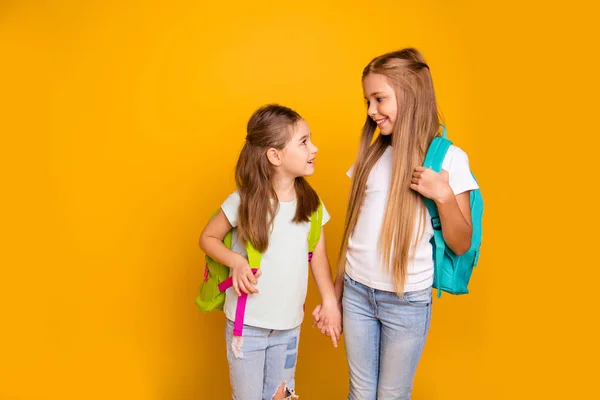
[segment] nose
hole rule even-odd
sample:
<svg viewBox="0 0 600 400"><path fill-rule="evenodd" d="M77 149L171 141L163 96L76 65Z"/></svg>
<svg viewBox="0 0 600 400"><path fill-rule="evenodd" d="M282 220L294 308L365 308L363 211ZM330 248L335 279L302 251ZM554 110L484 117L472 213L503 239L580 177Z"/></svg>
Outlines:
<svg viewBox="0 0 600 400"><path fill-rule="evenodd" d="M312 146L312 153L316 153L318 152L318 148L313 144L311 142Z"/></svg>
<svg viewBox="0 0 600 400"><path fill-rule="evenodd" d="M369 106L368 111L368 115L372 118L374 118L377 113L377 108L375 103L371 103Z"/></svg>

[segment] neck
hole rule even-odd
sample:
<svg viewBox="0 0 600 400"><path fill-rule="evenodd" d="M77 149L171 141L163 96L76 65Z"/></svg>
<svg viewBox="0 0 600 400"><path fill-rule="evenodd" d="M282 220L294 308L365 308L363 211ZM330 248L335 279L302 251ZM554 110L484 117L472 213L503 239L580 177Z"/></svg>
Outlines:
<svg viewBox="0 0 600 400"><path fill-rule="evenodd" d="M283 202L292 201L296 199L295 183L295 178L285 177L279 176L275 176L273 182L273 186L278 198L278 200Z"/></svg>

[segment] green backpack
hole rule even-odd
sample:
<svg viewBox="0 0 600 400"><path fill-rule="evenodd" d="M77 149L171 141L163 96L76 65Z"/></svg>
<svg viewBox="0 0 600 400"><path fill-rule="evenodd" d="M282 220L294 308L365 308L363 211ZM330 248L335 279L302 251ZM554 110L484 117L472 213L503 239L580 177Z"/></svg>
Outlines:
<svg viewBox="0 0 600 400"><path fill-rule="evenodd" d="M232 286L232 280L230 276L230 268L212 259L209 255L205 255L205 262L204 278L195 301L202 312L208 312L216 310L223 310L225 299L225 291ZM310 227L308 237L308 261L310 262L312 258L312 254L320 238L323 213L323 206L320 202L318 209L310 216ZM247 294L243 293L238 299L238 303L236 311L236 320L234 323L234 336L241 336L243 324L243 320L247 298ZM246 245L246 249L248 257L248 261L253 273L256 273L260 267L262 254L254 248L248 240ZM227 233L223 240L224 245L231 250L233 229Z"/></svg>

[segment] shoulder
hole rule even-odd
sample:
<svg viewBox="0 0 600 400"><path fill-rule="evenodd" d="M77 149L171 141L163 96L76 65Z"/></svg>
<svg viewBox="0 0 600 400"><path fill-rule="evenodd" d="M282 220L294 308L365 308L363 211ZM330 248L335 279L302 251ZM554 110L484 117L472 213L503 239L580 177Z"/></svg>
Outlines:
<svg viewBox="0 0 600 400"><path fill-rule="evenodd" d="M240 196L237 190L230 194L221 205L221 208L233 227L237 225L237 215L239 206L241 201Z"/></svg>
<svg viewBox="0 0 600 400"><path fill-rule="evenodd" d="M469 158L466 152L459 147L454 145L451 145L448 150L444 159L443 168L450 172L454 169L462 169L469 168Z"/></svg>
<svg viewBox="0 0 600 400"><path fill-rule="evenodd" d="M393 150L392 146L387 146L384 152L372 168L370 172L370 175L379 173L383 171L391 170L393 159ZM356 160L355 162L345 174L352 179L356 162Z"/></svg>
<svg viewBox="0 0 600 400"><path fill-rule="evenodd" d="M236 190L227 196L226 202L228 200L234 200L239 202L240 200L240 195L238 190Z"/></svg>
<svg viewBox="0 0 600 400"><path fill-rule="evenodd" d="M473 176L470 169L469 160L467 153L457 146L451 145L447 153L443 163L443 168L449 173L449 183L455 194L457 195L466 191L474 190L478 188L478 185Z"/></svg>
<svg viewBox="0 0 600 400"><path fill-rule="evenodd" d="M445 159L462 161L467 160L468 162L468 156L466 152L462 149L459 147L455 145L451 145L448 150L446 157L447 158Z"/></svg>
<svg viewBox="0 0 600 400"><path fill-rule="evenodd" d="M322 226L326 224L330 219L330 215L324 203L320 197L320 201L322 208L322 222L321 224Z"/></svg>
<svg viewBox="0 0 600 400"><path fill-rule="evenodd" d="M237 190L228 195L228 197L223 201L223 206L230 207L236 206L235 207L239 206L241 199L238 191Z"/></svg>

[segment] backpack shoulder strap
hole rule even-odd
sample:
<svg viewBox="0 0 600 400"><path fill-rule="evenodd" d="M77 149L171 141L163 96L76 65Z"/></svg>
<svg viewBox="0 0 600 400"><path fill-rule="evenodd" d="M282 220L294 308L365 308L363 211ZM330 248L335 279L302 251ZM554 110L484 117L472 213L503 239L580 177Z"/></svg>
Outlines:
<svg viewBox="0 0 600 400"><path fill-rule="evenodd" d="M323 205L321 201L316 211L311 214L310 221L310 228L308 236L308 249L311 254L314 250L320 238L323 215ZM249 264L251 269L259 269L262 256L262 254L252 246L249 240L246 244L246 248Z"/></svg>
<svg viewBox="0 0 600 400"><path fill-rule="evenodd" d="M251 269L259 269L262 257L262 254L257 250L254 247L250 242L249 239L246 244L246 249L248 258L248 262Z"/></svg>
<svg viewBox="0 0 600 400"><path fill-rule="evenodd" d="M438 173L441 172L444 159L448 150L452 143L446 136L446 128L442 124L443 130L442 136L436 136L432 141L427 152L423 166L431 169ZM423 197L425 204L430 215L434 232L434 237L436 260L442 261L446 247L441 229L441 224L437 207L434 201L428 198ZM439 276L441 272L441 268L435 268L435 272L438 276L438 282L441 282L441 276ZM441 289L438 288L438 299L441 295Z"/></svg>
<svg viewBox="0 0 600 400"><path fill-rule="evenodd" d="M244 322L246 306L248 297L248 294L242 292L241 296L238 297L236 307L233 334L234 337L241 337L243 333ZM262 255L258 250L256 250L249 240L246 243L246 249L248 258L248 262L251 269L254 275L260 267Z"/></svg>
<svg viewBox="0 0 600 400"><path fill-rule="evenodd" d="M319 199L319 205L316 211L311 214L310 221L310 228L308 236L308 247L309 253L312 253L316 247L320 238L322 226L323 212L323 204Z"/></svg>
<svg viewBox="0 0 600 400"><path fill-rule="evenodd" d="M310 229L308 237L309 251L309 262L313 251L320 237L322 218L322 203L320 203L318 209L311 215L310 222ZM248 295L242 292L242 296L238 297L236 308L236 315L234 323L233 335L238 337L242 335L245 312ZM249 265L254 272L259 269L262 256L262 254L247 240L246 247Z"/></svg>
<svg viewBox="0 0 600 400"><path fill-rule="evenodd" d="M323 213L323 205L321 201L316 211L311 214L310 221L310 228L308 236L308 249L310 253L314 250L320 238ZM259 269L262 256L262 254L252 246L252 244L248 241L246 245L246 250L248 255L248 259L251 269Z"/></svg>
<svg viewBox="0 0 600 400"><path fill-rule="evenodd" d="M442 124L443 130L442 136L436 136L432 141L428 149L423 165L424 167L429 168L439 173L441 171L444 159L448 150L453 143L447 138L445 125L444 127Z"/></svg>

